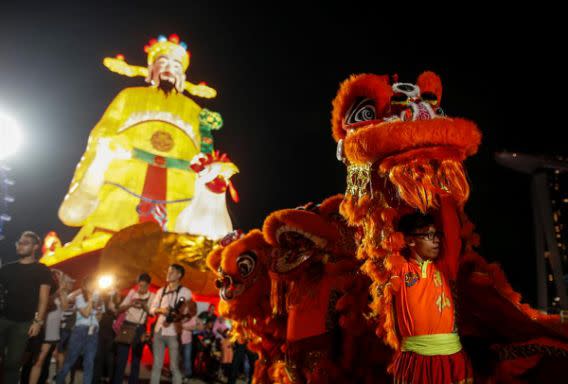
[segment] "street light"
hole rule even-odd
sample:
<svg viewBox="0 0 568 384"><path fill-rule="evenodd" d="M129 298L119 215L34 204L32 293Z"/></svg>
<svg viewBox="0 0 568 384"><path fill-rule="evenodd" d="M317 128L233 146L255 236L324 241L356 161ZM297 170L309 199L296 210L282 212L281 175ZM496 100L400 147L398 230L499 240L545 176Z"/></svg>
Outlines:
<svg viewBox="0 0 568 384"><path fill-rule="evenodd" d="M19 126L15 120L7 115L0 112L0 161L16 152L21 144L21 132Z"/></svg>
<svg viewBox="0 0 568 384"><path fill-rule="evenodd" d="M7 213L7 204L14 202L14 198L8 194L8 187L13 186L15 182L7 176L10 169L7 165L2 162L3 160L17 151L21 143L21 131L16 121L12 118L0 112L0 241L3 237L3 229L4 223L8 222L12 219Z"/></svg>

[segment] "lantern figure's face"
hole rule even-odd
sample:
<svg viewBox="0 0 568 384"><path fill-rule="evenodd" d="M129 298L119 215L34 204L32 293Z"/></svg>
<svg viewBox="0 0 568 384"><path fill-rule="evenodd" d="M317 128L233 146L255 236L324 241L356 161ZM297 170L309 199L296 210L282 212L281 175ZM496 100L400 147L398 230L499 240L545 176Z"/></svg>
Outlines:
<svg viewBox="0 0 568 384"><path fill-rule="evenodd" d="M185 77L182 62L174 55L164 54L159 56L150 67L150 78L153 84L165 89L173 87L179 92L183 92Z"/></svg>

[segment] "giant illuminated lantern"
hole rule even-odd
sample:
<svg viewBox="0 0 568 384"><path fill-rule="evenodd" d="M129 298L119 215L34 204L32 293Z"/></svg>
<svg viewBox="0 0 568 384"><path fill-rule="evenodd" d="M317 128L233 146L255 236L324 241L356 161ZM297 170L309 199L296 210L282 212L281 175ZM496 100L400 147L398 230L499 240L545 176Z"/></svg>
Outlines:
<svg viewBox="0 0 568 384"><path fill-rule="evenodd" d="M207 98L216 97L216 91L203 83L195 84L188 82L185 74L190 62L190 54L185 43L181 42L177 35L152 39L145 48L147 55L147 67L129 65L122 55L104 59L105 66L115 73L131 77L142 76L149 85L124 89L116 96L90 134L85 152L76 168L69 190L59 209L59 218L67 225L81 228L73 241L46 255L42 261L50 265L103 248L114 234L124 229L141 223L154 222L166 233L177 233L181 236L193 236L194 243L215 242L233 229L227 212L225 194L228 189L237 198L229 178L239 171L227 156L214 150L211 131L220 129L223 123L220 114L200 107L189 95Z"/></svg>

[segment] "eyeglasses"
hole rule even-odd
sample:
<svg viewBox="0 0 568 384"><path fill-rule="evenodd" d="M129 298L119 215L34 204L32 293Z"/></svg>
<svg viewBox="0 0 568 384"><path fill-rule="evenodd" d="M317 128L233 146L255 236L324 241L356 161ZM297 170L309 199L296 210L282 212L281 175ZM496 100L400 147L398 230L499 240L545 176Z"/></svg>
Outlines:
<svg viewBox="0 0 568 384"><path fill-rule="evenodd" d="M432 241L435 239L433 238L441 239L443 236L443 232L437 231L436 232L418 233L411 233L412 237L413 236L422 238L426 240Z"/></svg>
<svg viewBox="0 0 568 384"><path fill-rule="evenodd" d="M24 246L31 245L35 244L33 242L29 241L23 241L19 240L15 242L15 246L23 245Z"/></svg>

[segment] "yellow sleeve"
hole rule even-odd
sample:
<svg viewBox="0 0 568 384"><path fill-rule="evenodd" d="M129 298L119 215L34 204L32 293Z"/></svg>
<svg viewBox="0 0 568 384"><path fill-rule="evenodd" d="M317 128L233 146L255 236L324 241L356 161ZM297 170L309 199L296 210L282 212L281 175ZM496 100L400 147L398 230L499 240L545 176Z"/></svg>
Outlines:
<svg viewBox="0 0 568 384"><path fill-rule="evenodd" d="M87 169L95 157L97 144L100 138L111 136L118 130L125 118L124 114L126 102L126 96L127 90L123 90L117 95L108 107L100 120L93 129L90 134L85 152L77 166L71 184L71 189L82 180Z"/></svg>

